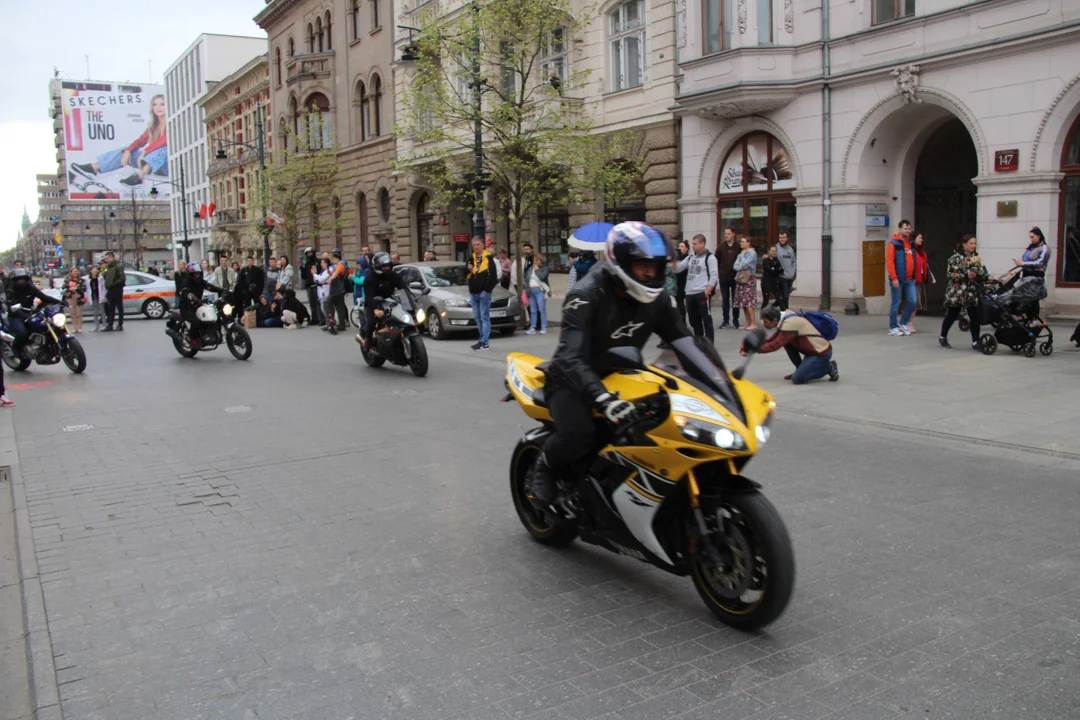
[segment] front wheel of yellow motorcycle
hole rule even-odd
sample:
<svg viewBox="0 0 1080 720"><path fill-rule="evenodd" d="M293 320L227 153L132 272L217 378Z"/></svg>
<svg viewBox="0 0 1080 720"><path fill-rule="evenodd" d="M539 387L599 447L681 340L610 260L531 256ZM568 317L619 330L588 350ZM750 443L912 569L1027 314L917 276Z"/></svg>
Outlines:
<svg viewBox="0 0 1080 720"><path fill-rule="evenodd" d="M709 552L701 537L693 537L691 557L691 576L699 595L716 617L726 624L741 630L753 630L771 623L784 612L793 591L795 576L795 563L790 537L780 515L769 500L757 492L726 495L719 503L711 504L702 496L702 508L709 531L708 540L714 552Z"/></svg>
<svg viewBox="0 0 1080 720"><path fill-rule="evenodd" d="M533 442L523 441L515 448L510 469L510 484L514 505L520 520L532 537L542 544L559 547L570 544L577 536L577 525L573 522L555 523L536 507L532 500L531 483L535 462L541 451L539 445Z"/></svg>

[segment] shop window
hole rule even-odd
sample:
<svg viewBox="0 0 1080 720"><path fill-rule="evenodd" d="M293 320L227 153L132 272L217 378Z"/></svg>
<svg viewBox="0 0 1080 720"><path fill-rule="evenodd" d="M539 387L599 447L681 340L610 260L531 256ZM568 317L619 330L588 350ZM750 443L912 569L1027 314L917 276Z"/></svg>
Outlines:
<svg viewBox="0 0 1080 720"><path fill-rule="evenodd" d="M1059 234L1057 252L1057 285L1080 285L1080 117L1072 127L1062 155L1062 170L1065 175L1061 183L1059 217Z"/></svg>
<svg viewBox="0 0 1080 720"><path fill-rule="evenodd" d="M538 215L538 233L537 240L538 250L544 257L551 271L560 272L568 272L567 259L568 261L569 215L568 208L565 204L560 206L542 207Z"/></svg>
<svg viewBox="0 0 1080 720"><path fill-rule="evenodd" d="M752 133L743 137L732 147L724 161L718 183L718 236L729 228L738 236L746 235L754 246L764 250L776 243L780 231L788 232L790 241L795 242L795 201L791 194L796 187L788 153L779 140L766 133Z"/></svg>
<svg viewBox="0 0 1080 720"><path fill-rule="evenodd" d="M915 0L871 0L872 4L872 22L874 25L913 16L915 13Z"/></svg>
<svg viewBox="0 0 1080 720"><path fill-rule="evenodd" d="M608 193L605 197L604 217L606 222L614 224L631 221L646 222L645 196L645 183L640 177L640 171L630 160L618 160L614 162L626 165L624 170L636 172L638 179L632 181L626 190L618 194Z"/></svg>
<svg viewBox="0 0 1080 720"><path fill-rule="evenodd" d="M630 0L618 6L608 15L609 25L609 34L611 90L618 91L640 86L643 82L645 70L645 0Z"/></svg>

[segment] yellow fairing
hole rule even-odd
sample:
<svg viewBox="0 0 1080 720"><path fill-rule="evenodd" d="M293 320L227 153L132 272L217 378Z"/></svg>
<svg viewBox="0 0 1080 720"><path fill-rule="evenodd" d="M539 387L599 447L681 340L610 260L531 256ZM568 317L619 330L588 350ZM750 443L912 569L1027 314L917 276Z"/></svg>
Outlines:
<svg viewBox="0 0 1080 720"><path fill-rule="evenodd" d="M732 380L748 417L745 424L709 395L675 376L655 367L650 367L649 371L617 371L604 379L605 387L623 399L634 402L663 391L688 397L701 403L708 409L701 415L692 412L674 411L658 426L647 433L657 445L635 447L609 446L601 450L601 455L618 454L637 465L674 481L681 479L691 468L706 462L755 454L758 450L757 427L765 421L775 405L770 394L747 380ZM544 360L521 352L508 355L507 382L513 395L528 416L539 421L551 421L550 413L533 402L534 393L544 385L544 374L535 367ZM687 439L682 432L682 425L694 420L716 425L716 419L707 417L709 411L717 413L724 419L722 426L741 436L746 447L738 450L727 450ZM667 378L676 381L678 388L664 388Z"/></svg>

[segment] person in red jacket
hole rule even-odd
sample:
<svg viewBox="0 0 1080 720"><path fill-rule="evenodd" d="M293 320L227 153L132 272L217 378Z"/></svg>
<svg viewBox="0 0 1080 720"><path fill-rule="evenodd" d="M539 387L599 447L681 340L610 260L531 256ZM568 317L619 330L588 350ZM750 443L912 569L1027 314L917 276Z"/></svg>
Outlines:
<svg viewBox="0 0 1080 720"><path fill-rule="evenodd" d="M890 336L902 336L911 334L906 326L914 311L916 303L915 275L916 269L915 253L910 239L912 228L911 222L905 219L898 224L898 233L886 244L886 264L891 286L891 302L889 318ZM898 313L902 300L907 305L898 323Z"/></svg>
<svg viewBox="0 0 1080 720"><path fill-rule="evenodd" d="M936 279L929 267L929 261L927 252L924 246L924 237L922 232L913 234L912 246L914 251L915 267L916 305L906 326L910 333L915 333L914 318L917 311L925 311L927 306L926 284L936 284Z"/></svg>
<svg viewBox="0 0 1080 720"><path fill-rule="evenodd" d="M166 108L164 95L154 95L151 101L151 117L146 129L142 134L126 147L113 150L98 156L96 163L72 164L68 179L73 183L77 182L76 173L87 179L93 179L98 173L109 173L128 166L136 171L120 181L123 185L131 187L141 186L147 174L168 175L167 157Z"/></svg>

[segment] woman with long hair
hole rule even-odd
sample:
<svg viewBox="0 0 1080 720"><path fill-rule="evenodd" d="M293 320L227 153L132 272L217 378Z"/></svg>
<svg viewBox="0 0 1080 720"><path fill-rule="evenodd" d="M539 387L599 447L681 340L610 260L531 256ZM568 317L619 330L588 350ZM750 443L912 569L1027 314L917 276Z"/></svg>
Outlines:
<svg viewBox="0 0 1080 720"><path fill-rule="evenodd" d="M755 308L757 300L757 289L756 268L758 260L757 254L748 238L744 236L740 238L741 251L734 263L733 268L736 273L736 286L734 300L734 308L742 308L747 322L742 329L751 330L756 329Z"/></svg>
<svg viewBox="0 0 1080 720"><path fill-rule="evenodd" d="M928 255L924 245L924 237L922 232L912 234L913 239L912 248L915 261L915 269L914 280L916 287L916 307L911 315L911 319L907 324L907 328L910 333L916 332L913 322L918 311L925 311L927 307L927 297L926 284L936 284L936 279L930 269Z"/></svg>
<svg viewBox="0 0 1080 720"><path fill-rule="evenodd" d="M1014 259L1014 265L1022 268L1022 277L1045 277L1045 272L1050 260L1051 252L1045 240L1045 236L1039 227L1035 226L1029 232L1029 245L1020 259Z"/></svg>
<svg viewBox="0 0 1080 720"><path fill-rule="evenodd" d="M86 288L78 268L72 268L67 278L63 295L67 300L68 314L73 322L73 333L81 333L83 322L83 306L86 302L85 292Z"/></svg>
<svg viewBox="0 0 1080 720"><path fill-rule="evenodd" d="M130 187L139 187L149 173L168 175L165 95L159 94L151 98L151 114L146 129L136 140L126 147L113 150L100 155L94 163L71 164L72 175L77 173L90 180L100 173L109 173L128 166L136 171L119 182Z"/></svg>

